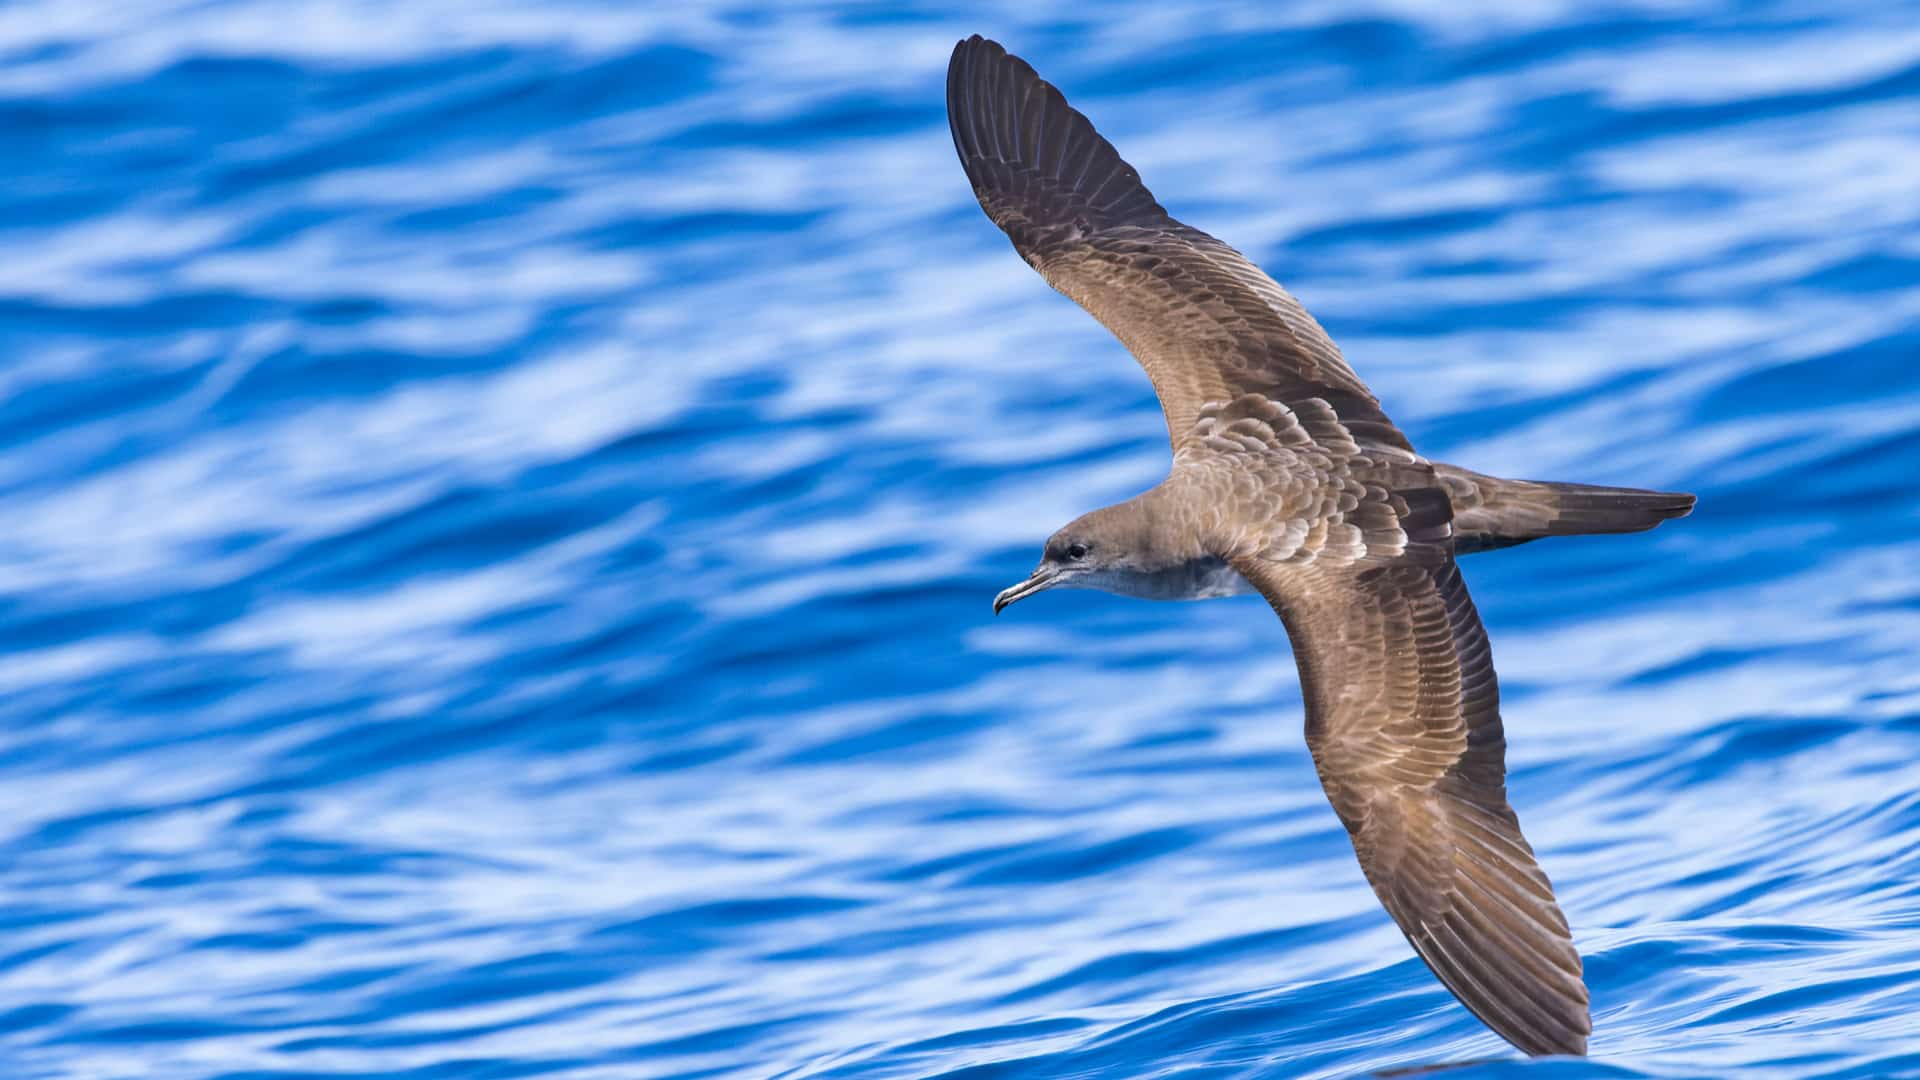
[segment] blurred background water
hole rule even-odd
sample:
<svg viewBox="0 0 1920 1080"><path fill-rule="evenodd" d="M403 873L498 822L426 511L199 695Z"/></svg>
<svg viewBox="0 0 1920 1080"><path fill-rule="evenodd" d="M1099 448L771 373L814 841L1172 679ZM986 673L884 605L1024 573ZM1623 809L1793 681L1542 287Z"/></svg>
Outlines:
<svg viewBox="0 0 1920 1080"><path fill-rule="evenodd" d="M1463 1069L1570 1076L1920 1076L1920 215L1920 7L1854 0L1746 4L1378 1L1261 5L919 5L17 0L0 8L0 928L0 1071L11 1077L1273 1077L1346 1075L1507 1055L1424 971L1369 894L1303 751L1297 681L1281 628L1258 598L1173 606L1061 593L990 618L993 592L1023 576L1052 528L1157 481L1169 457L1148 382L1100 327L1038 280L974 206L944 129L943 68L954 39L979 30L1029 58L1096 120L1174 213L1248 251L1314 309L1424 452L1497 473L1697 491L1697 515L1645 536L1549 541L1467 563L1505 683L1514 797L1589 959L1597 1059Z"/></svg>

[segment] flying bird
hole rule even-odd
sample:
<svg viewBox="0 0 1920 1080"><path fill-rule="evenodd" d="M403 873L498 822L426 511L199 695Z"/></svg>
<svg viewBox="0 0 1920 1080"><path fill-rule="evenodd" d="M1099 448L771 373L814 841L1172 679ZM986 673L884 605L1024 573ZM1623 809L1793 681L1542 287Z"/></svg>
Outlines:
<svg viewBox="0 0 1920 1080"><path fill-rule="evenodd" d="M1419 455L1314 318L1289 293L1234 248L1171 217L1095 127L1027 63L978 35L957 44L946 89L952 138L979 203L1029 265L1113 332L1146 370L1158 396L1174 452L1169 477L1143 495L1083 515L1052 535L1032 576L995 597L994 611L1049 588L1090 588L1150 599L1198 599L1258 591L1283 621L1301 677L1307 742L1319 777L1377 897L1439 980L1490 1029L1529 1054L1584 1054L1591 1028L1588 993L1567 923L1506 796L1505 736L1489 644L1455 557L1558 535L1639 532L1692 510L1691 494L1495 478Z"/></svg>

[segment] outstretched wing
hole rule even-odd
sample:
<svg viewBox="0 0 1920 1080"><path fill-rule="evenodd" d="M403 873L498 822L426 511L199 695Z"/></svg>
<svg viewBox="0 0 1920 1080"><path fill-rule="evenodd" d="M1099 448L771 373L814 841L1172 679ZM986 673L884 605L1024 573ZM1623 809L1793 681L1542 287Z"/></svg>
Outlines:
<svg viewBox="0 0 1920 1080"><path fill-rule="evenodd" d="M997 43L974 36L957 44L948 71L948 112L956 149L981 205L1029 264L1111 330L1145 367L1157 391L1176 450L1182 446L1203 404L1255 393L1290 406L1314 399L1327 403L1355 443L1412 449L1319 325L1291 295L1233 248L1170 217L1117 152L1057 90Z"/></svg>
<svg viewBox="0 0 1920 1080"><path fill-rule="evenodd" d="M1587 992L1565 919L1508 803L1498 689L1487 638L1453 559L1438 545L1419 545L1401 560L1320 567L1243 558L1233 563L1270 601L1289 631L1302 679L1309 746L1327 795L1347 829L1367 880L1421 957L1445 985L1488 1026L1528 1054L1584 1054L1590 1027Z"/></svg>

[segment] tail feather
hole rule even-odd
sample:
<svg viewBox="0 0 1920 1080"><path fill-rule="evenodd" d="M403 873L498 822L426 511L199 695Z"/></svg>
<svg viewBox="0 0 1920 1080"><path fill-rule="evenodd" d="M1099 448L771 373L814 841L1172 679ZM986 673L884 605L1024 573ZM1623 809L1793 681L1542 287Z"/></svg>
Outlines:
<svg viewBox="0 0 1920 1080"><path fill-rule="evenodd" d="M1454 504L1455 553L1464 554L1507 547L1547 536L1628 533L1649 530L1664 521L1687 515L1696 503L1691 494L1566 483L1510 480L1487 476L1444 464L1436 469Z"/></svg>

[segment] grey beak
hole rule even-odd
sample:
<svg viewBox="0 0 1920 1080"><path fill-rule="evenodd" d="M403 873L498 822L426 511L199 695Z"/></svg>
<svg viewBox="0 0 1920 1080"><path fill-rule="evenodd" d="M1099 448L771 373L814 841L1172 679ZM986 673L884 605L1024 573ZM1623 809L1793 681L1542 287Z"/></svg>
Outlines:
<svg viewBox="0 0 1920 1080"><path fill-rule="evenodd" d="M995 615L999 614L1004 608L1019 600L1049 588L1058 582L1060 576L1058 571L1043 565L1035 570L1026 580L999 593L994 600L993 607Z"/></svg>

